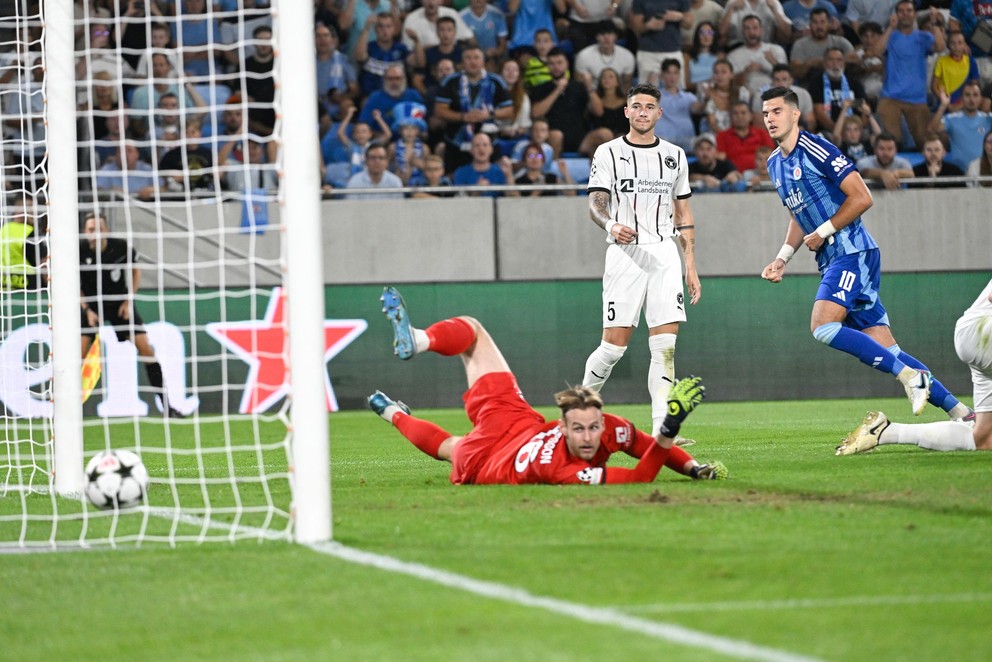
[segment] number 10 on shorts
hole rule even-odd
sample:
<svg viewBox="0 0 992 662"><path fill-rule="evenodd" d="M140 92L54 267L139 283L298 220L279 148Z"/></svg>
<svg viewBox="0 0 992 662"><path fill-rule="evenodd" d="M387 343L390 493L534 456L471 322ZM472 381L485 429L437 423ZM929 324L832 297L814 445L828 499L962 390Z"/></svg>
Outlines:
<svg viewBox="0 0 992 662"><path fill-rule="evenodd" d="M856 281L856 273L849 271L843 270L838 281L838 288L850 292L852 289Z"/></svg>

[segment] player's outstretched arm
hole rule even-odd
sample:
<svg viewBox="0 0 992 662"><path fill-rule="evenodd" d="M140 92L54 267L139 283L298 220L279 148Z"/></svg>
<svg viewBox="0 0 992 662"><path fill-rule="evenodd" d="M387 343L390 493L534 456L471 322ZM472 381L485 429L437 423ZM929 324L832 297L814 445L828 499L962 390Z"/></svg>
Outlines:
<svg viewBox="0 0 992 662"><path fill-rule="evenodd" d="M606 483L639 483L652 482L664 465L673 446L675 437L683 421L701 402L705 395L705 389L699 377L690 376L677 382L669 393L668 410L661 431L654 444L647 450L633 469L618 467L606 467L604 478ZM725 477L726 469L719 465L723 472L721 477Z"/></svg>

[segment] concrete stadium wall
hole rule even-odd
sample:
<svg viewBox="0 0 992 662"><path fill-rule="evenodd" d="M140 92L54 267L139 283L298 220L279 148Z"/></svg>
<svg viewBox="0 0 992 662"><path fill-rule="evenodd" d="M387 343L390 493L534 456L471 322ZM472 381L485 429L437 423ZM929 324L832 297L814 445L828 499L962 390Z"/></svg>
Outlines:
<svg viewBox="0 0 992 662"><path fill-rule="evenodd" d="M478 228L480 210L474 200L406 201L397 216L367 212L370 202L331 210L335 202L325 202L325 279L327 283L472 281L493 279L502 281L601 278L605 237L588 218L587 198L579 197L496 199L494 227L488 236ZM968 189L955 192L914 190L875 193L875 207L865 216L868 227L882 247L884 269L888 272L988 269L991 263L988 246L992 189ZM775 256L784 238L788 215L775 193L697 195L691 200L697 229L697 266L701 276L756 275ZM416 243L393 242L381 245L359 265L348 259L355 247L338 242L339 232L352 233L355 227L365 228L375 236L393 235L420 237ZM790 273L816 273L814 260L801 253L790 265ZM476 263L471 271L455 269L462 253L471 252ZM434 266L430 276L423 275L423 265L449 264L447 271ZM495 275L487 277L488 256L495 254ZM446 231L436 231L438 218L452 219ZM352 264L347 271L340 269L343 260ZM351 221L351 228L340 228L339 223ZM464 210L453 212L452 204Z"/></svg>
<svg viewBox="0 0 992 662"><path fill-rule="evenodd" d="M326 201L322 204L324 235L324 282L330 284L518 281L601 278L605 235L588 220L586 197L540 198L464 198L441 200ZM886 273L956 270L987 270L992 264L989 253L992 189L875 191L875 206L865 215L868 227L881 246ZM169 266L166 287L185 287L192 278L199 286L272 285L278 283L278 232L254 235L240 233L240 204L194 206L190 215L197 233L194 265L188 265L186 237L180 242L158 241L152 213L131 208L131 227L145 233L135 243L150 262ZM789 216L774 193L696 195L692 200L697 232L697 264L701 276L757 275L781 246ZM801 251L788 267L793 274L815 274L815 262ZM183 225L186 207L165 205L161 214ZM215 260L216 249L207 242L223 243L229 264L223 274ZM263 259L255 264L241 258L252 244ZM145 269L143 285L157 286L154 270ZM269 205L273 224L280 216L275 203Z"/></svg>

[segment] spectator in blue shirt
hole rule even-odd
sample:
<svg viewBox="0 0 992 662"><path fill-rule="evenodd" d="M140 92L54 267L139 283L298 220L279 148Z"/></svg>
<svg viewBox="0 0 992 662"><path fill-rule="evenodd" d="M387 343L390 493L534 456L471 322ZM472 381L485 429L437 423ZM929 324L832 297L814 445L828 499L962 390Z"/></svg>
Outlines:
<svg viewBox="0 0 992 662"><path fill-rule="evenodd" d="M348 181L346 188L351 189L391 189L402 188L403 184L399 177L388 171L388 152L384 145L376 143L369 146L366 155L366 165L365 169L351 177ZM379 193L372 192L359 194L349 194L347 198L353 200L388 199L404 198L402 192L387 192Z"/></svg>
<svg viewBox="0 0 992 662"><path fill-rule="evenodd" d="M213 45L221 43L219 23L206 15L206 0L185 0L179 19L172 27L173 42L181 49L182 68L190 76L209 76L211 72L211 62L213 58Z"/></svg>
<svg viewBox="0 0 992 662"><path fill-rule="evenodd" d="M662 116L655 127L655 135L681 147L687 152L691 152L693 140L696 136L692 114L702 112L703 105L694 94L681 88L681 84L683 80L680 61L676 59L666 59L662 64L662 81L660 104L663 110Z"/></svg>
<svg viewBox="0 0 992 662"><path fill-rule="evenodd" d="M950 151L945 159L964 170L982 154L982 144L980 138L992 132L992 114L979 110L983 100L980 82L973 80L964 84L962 92L962 107L958 112L946 113L950 103L950 97L945 93L941 96L940 105L929 125L930 130L936 132L944 131L947 136Z"/></svg>
<svg viewBox="0 0 992 662"><path fill-rule="evenodd" d="M950 7L951 29L958 29L964 34L971 49L971 57L980 57L992 54L987 38L983 39L982 35L987 35L987 28L992 27L992 0L953 0ZM980 23L985 23L981 30L978 29ZM984 50L979 44L986 46ZM979 43L974 40L979 37Z"/></svg>
<svg viewBox="0 0 992 662"><path fill-rule="evenodd" d="M315 28L316 67L318 100L332 117L341 117L341 105L353 106L359 91L356 74L353 66L346 56L338 50L339 40L336 30L331 26L318 23Z"/></svg>
<svg viewBox="0 0 992 662"><path fill-rule="evenodd" d="M782 4L783 13L792 21L794 32L809 35L810 13L815 9L823 9L829 14L830 32L836 32L841 28L837 10L829 0L790 0Z"/></svg>
<svg viewBox="0 0 992 662"><path fill-rule="evenodd" d="M361 93L364 97L382 88L384 74L391 63L403 63L412 58L412 54L409 48L396 38L396 20L391 14L383 12L379 14L365 26L354 51L354 59L361 67L359 83ZM375 41L369 41L364 36L375 25Z"/></svg>
<svg viewBox="0 0 992 662"><path fill-rule="evenodd" d="M386 125L391 126L396 119L393 115L393 110L397 104L404 102L413 102L424 104L423 96L417 91L407 87L407 80L404 66L400 63L392 63L387 68L383 77L384 82L383 88L370 95L363 104L359 117L359 121L366 123L373 127L377 139L382 139L383 135L375 118L375 111L379 111Z"/></svg>
<svg viewBox="0 0 992 662"><path fill-rule="evenodd" d="M514 50L523 47L530 47L533 43L535 34L540 30L548 30L554 37L555 29L552 9L556 9L559 14L564 14L568 8L565 0L508 0L508 13L514 17L513 26L513 33L509 45L512 54Z"/></svg>
<svg viewBox="0 0 992 662"><path fill-rule="evenodd" d="M101 193L116 193L145 199L153 197L160 181L155 176L151 165L141 160L138 148L132 141L127 141L116 158L99 169L96 179L97 190Z"/></svg>
<svg viewBox="0 0 992 662"><path fill-rule="evenodd" d="M453 182L455 186L475 186L504 185L513 180L512 167L508 157L501 157L498 165L491 162L493 147L491 140L487 134L479 132L475 134L471 142L471 163L462 166L455 170L453 176ZM501 193L493 191L481 194L490 197L499 197Z"/></svg>
<svg viewBox="0 0 992 662"><path fill-rule="evenodd" d="M459 13L463 21L471 30L474 34L477 45L482 49L488 62L500 62L505 57L508 35L508 29L504 14L499 9L488 4L486 0L470 0L469 5Z"/></svg>
<svg viewBox="0 0 992 662"><path fill-rule="evenodd" d="M883 129L892 135L899 144L903 142L901 121L904 116L917 149L922 146L930 119L930 113L927 103L927 56L931 53L944 51L945 41L942 19L935 8L931 8L930 32L917 30L916 13L912 0L902 0L897 3L895 12L890 18L886 29L879 41L878 51L885 51L885 74L882 92L877 109Z"/></svg>

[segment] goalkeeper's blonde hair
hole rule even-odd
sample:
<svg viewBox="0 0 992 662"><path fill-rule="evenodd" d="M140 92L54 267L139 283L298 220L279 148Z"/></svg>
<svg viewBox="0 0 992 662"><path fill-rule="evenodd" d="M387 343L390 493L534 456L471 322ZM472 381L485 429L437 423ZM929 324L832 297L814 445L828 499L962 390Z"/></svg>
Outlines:
<svg viewBox="0 0 992 662"><path fill-rule="evenodd" d="M574 386L555 394L555 401L561 412L563 418L568 411L575 409L584 409L592 407L602 410L603 406L603 401L599 393L588 387L584 386Z"/></svg>

